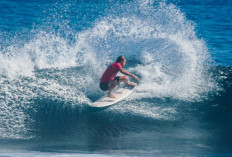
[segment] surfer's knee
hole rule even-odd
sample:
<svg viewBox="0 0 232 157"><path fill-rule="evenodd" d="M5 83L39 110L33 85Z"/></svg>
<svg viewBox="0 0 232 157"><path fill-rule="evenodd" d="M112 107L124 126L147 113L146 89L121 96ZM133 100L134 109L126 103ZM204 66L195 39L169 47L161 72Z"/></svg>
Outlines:
<svg viewBox="0 0 232 157"><path fill-rule="evenodd" d="M124 83L129 81L129 77L127 76L120 76L119 79L120 84L121 82L125 82Z"/></svg>
<svg viewBox="0 0 232 157"><path fill-rule="evenodd" d="M127 76L126 75L124 79L126 83L127 82L129 81L129 77Z"/></svg>

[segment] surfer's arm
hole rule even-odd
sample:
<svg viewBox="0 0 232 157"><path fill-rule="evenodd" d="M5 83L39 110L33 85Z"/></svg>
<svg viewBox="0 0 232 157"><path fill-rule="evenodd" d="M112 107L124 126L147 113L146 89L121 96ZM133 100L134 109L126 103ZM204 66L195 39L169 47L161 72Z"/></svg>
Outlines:
<svg viewBox="0 0 232 157"><path fill-rule="evenodd" d="M122 68L121 70L120 68L120 72L126 75L127 75L134 77L137 81L139 78L133 74L130 73Z"/></svg>

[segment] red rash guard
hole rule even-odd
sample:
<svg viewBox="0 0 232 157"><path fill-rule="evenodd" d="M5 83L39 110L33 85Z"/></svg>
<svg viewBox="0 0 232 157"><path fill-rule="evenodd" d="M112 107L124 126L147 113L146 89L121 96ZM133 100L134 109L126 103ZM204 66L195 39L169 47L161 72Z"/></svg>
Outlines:
<svg viewBox="0 0 232 157"><path fill-rule="evenodd" d="M117 74L122 68L121 64L117 63L115 63L111 65L106 69L101 78L100 83L103 83L108 82L114 79L114 78Z"/></svg>

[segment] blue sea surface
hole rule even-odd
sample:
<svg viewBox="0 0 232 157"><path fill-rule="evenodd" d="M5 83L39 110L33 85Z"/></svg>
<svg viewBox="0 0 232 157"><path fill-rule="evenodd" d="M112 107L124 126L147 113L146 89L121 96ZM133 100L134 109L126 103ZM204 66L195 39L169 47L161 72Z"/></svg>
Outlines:
<svg viewBox="0 0 232 157"><path fill-rule="evenodd" d="M193 21L197 26L196 27L196 32L199 37L204 39L212 57L218 65L229 66L231 66L232 58L231 56L232 52L232 47L231 45L232 41L230 37L232 36L232 10L231 8L232 2L228 0L222 1L213 0L211 1L200 1L197 0L193 1L186 1L180 2L180 7L186 15L188 19Z"/></svg>
<svg viewBox="0 0 232 157"><path fill-rule="evenodd" d="M232 86L232 1L228 0L121 0L27 0L0 0L0 156L216 156L232 156L232 111L231 102ZM138 85L133 94L124 100L114 105L104 108L96 109L88 105L107 94L99 89L99 81L106 67L115 61L119 55L123 55L128 59L125 69L139 77Z"/></svg>

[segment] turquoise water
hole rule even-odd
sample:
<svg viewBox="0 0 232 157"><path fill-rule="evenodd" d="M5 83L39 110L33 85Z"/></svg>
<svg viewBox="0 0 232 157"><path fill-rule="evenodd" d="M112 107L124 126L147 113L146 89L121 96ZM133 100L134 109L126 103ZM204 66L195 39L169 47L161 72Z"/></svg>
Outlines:
<svg viewBox="0 0 232 157"><path fill-rule="evenodd" d="M22 1L2 0L0 4L0 121L0 156L164 156L231 156L232 145L231 106L232 46L231 41L232 29L232 14L231 10L232 2L211 0L201 1L196 0L186 1L139 0L135 1L81 1L77 0L61 1L26 0ZM117 59L118 55L123 55L128 59L125 69L139 76L138 86L133 94L123 101L110 107L102 109L94 109L87 105L106 94L98 88L99 80L106 67Z"/></svg>

